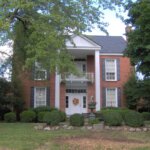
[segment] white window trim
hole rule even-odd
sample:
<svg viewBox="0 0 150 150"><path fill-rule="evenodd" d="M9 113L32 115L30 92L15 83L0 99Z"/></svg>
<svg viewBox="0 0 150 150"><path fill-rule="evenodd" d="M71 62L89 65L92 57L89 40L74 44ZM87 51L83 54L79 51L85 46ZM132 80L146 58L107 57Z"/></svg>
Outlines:
<svg viewBox="0 0 150 150"><path fill-rule="evenodd" d="M109 87L111 88L106 88L106 107L110 107L108 106L107 105L107 90L110 89L115 89L115 93L116 99L115 100L116 106L112 106L114 107L118 107L118 88L114 87Z"/></svg>
<svg viewBox="0 0 150 150"><path fill-rule="evenodd" d="M45 90L45 102L47 102L47 88L45 87L34 87L34 108L38 107L36 105L36 89L40 88L44 88ZM45 106L46 106L46 105L45 104Z"/></svg>
<svg viewBox="0 0 150 150"><path fill-rule="evenodd" d="M117 60L115 59L110 59L112 58L109 59L105 59L105 80L108 81L117 81ZM114 60L115 64L115 79L113 80L114 79L110 80L112 79L107 79L106 70L106 61L109 60Z"/></svg>

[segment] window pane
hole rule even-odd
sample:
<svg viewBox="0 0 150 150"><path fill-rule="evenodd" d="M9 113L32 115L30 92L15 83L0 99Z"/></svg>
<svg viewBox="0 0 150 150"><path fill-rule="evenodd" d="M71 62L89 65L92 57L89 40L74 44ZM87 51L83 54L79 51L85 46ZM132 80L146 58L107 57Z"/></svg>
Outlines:
<svg viewBox="0 0 150 150"><path fill-rule="evenodd" d="M106 95L107 93L106 98L106 106L109 107L116 107L116 88L107 88L107 91Z"/></svg>
<svg viewBox="0 0 150 150"><path fill-rule="evenodd" d="M69 106L69 103L68 96L66 96L66 108L70 107Z"/></svg>
<svg viewBox="0 0 150 150"><path fill-rule="evenodd" d="M86 108L86 96L83 96L83 108Z"/></svg>
<svg viewBox="0 0 150 150"><path fill-rule="evenodd" d="M35 107L42 106L46 106L46 88L35 88Z"/></svg>
<svg viewBox="0 0 150 150"><path fill-rule="evenodd" d="M106 76L106 80L115 80L116 70L115 68L116 64L115 66L116 61L113 59L106 59L105 64Z"/></svg>

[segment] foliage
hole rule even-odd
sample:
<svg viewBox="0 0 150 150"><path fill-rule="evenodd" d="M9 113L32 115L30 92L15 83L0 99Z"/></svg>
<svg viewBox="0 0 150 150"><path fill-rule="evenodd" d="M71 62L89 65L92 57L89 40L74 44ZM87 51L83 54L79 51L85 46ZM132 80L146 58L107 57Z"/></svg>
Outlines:
<svg viewBox="0 0 150 150"><path fill-rule="evenodd" d="M142 109L146 111L150 111L150 100L149 102L150 96L150 79L140 80L139 80L135 77L133 75L133 78L132 76L124 86L124 93L126 97L126 103L128 108L133 109L139 109L143 110Z"/></svg>
<svg viewBox="0 0 150 150"><path fill-rule="evenodd" d="M144 121L142 116L139 112L133 111L129 111L125 113L124 120L126 125L134 127L139 127L144 125Z"/></svg>
<svg viewBox="0 0 150 150"><path fill-rule="evenodd" d="M11 109L6 106L2 107L0 107L0 120L3 120L4 118L4 114L9 113L7 112L11 112Z"/></svg>
<svg viewBox="0 0 150 150"><path fill-rule="evenodd" d="M45 111L40 111L37 115L37 121L40 122L44 122L44 117L47 112Z"/></svg>
<svg viewBox="0 0 150 150"><path fill-rule="evenodd" d="M102 113L105 124L111 126L118 126L122 124L123 120L122 116L119 111L115 110L103 110Z"/></svg>
<svg viewBox="0 0 150 150"><path fill-rule="evenodd" d="M14 41L14 45L18 45L24 49L17 49L20 53L18 58L23 57L23 64L28 67L32 65L36 59L37 60L42 63L42 67L50 69L50 71L55 71L56 65L59 71L63 71L74 70L73 63L71 60L72 58L66 49L65 44L66 40L69 39L71 34L80 34L88 30L89 31L96 26L101 30L106 32L105 28L106 24L103 20L103 9L109 9L113 10L116 9L116 6L121 6L125 0L124 0L121 3L120 0L115 0L106 1L108 0L100 1L95 1L93 0L89 1L77 0L79 1L73 0L66 1L58 0L56 1L52 0L42 1L44 0L32 1L1 1L0 6L1 11L0 14L0 28L1 40L4 44L5 41L12 40ZM15 41L16 37L15 35L19 33L14 32L16 24L17 24L21 27L19 32L23 35L23 39L21 36L21 42L20 44ZM59 52L56 50L60 50Z"/></svg>
<svg viewBox="0 0 150 150"><path fill-rule="evenodd" d="M15 122L16 120L16 114L13 112L8 112L10 113L6 113L4 116L4 120L7 122Z"/></svg>
<svg viewBox="0 0 150 150"><path fill-rule="evenodd" d="M70 124L73 126L83 126L84 124L84 119L83 115L79 114L74 114L70 116Z"/></svg>
<svg viewBox="0 0 150 150"><path fill-rule="evenodd" d="M137 81L138 81L136 77L132 76L128 81L128 82L125 83L124 88L124 93L126 97L126 104L128 108L132 109L136 109L137 105L137 102L140 98L139 94L138 85Z"/></svg>
<svg viewBox="0 0 150 150"><path fill-rule="evenodd" d="M96 119L90 119L88 120L88 124L91 125L100 123L99 118L94 118Z"/></svg>
<svg viewBox="0 0 150 150"><path fill-rule="evenodd" d="M61 118L61 122L67 121L66 120L66 113L61 111L59 111Z"/></svg>
<svg viewBox="0 0 150 150"><path fill-rule="evenodd" d="M33 122L35 120L36 116L35 112L30 110L26 110L28 111L23 111L20 115L21 122Z"/></svg>
<svg viewBox="0 0 150 150"><path fill-rule="evenodd" d="M51 112L46 112L44 116L44 122L45 122L49 125L53 125L51 126L58 125L61 121L61 116L59 112L60 111L53 111Z"/></svg>
<svg viewBox="0 0 150 150"><path fill-rule="evenodd" d="M39 112L43 112L50 111L51 110L49 106L41 106L31 109L37 113L35 114L41 113Z"/></svg>
<svg viewBox="0 0 150 150"><path fill-rule="evenodd" d="M99 119L99 121L103 121L103 117L101 111L96 111L95 113L95 117Z"/></svg>
<svg viewBox="0 0 150 150"><path fill-rule="evenodd" d="M130 3L127 8L129 11L128 15L129 19L126 20L126 23L131 25L131 31L127 34L128 38L128 42L127 46L126 55L130 57L131 61L131 63L137 66L137 71L142 72L145 78L149 78L150 76L150 71L149 67L150 63L150 33L149 35L150 31L150 5L149 0L138 0L133 3Z"/></svg>
<svg viewBox="0 0 150 150"><path fill-rule="evenodd" d="M150 121L150 112L142 112L142 116L145 122L146 121Z"/></svg>

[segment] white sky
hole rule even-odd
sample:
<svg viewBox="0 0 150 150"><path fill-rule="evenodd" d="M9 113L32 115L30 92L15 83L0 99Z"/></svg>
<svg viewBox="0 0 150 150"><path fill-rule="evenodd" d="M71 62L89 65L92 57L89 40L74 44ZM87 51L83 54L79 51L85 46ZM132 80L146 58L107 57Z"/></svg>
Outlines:
<svg viewBox="0 0 150 150"><path fill-rule="evenodd" d="M125 25L121 20L121 19L116 17L115 12L109 10L105 11L104 21L105 21L110 25L106 28L109 34L109 35L114 36L123 36L125 39L124 33L125 35ZM86 32L86 34L95 35L106 35L106 34L98 29L95 29L91 32ZM127 16L124 12L124 15L122 12L122 14L126 19L127 17Z"/></svg>

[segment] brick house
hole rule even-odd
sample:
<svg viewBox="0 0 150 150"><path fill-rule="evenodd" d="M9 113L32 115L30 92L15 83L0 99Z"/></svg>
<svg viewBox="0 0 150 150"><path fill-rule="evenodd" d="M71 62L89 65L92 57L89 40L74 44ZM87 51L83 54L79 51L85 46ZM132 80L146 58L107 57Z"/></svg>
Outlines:
<svg viewBox="0 0 150 150"><path fill-rule="evenodd" d="M104 107L125 107L125 99L123 95L123 86L130 76L133 68L130 64L129 58L123 56L123 53L126 46L126 41L120 36L87 36L83 35L79 36L74 35L72 38L76 46L75 46L69 41L66 42L67 49L74 57L75 64L80 72L80 76L72 75L74 74L65 73L62 75L55 73L51 74L44 70L39 67L36 71L40 72L40 76L37 73L34 77L34 80L28 79L30 78L23 77L23 84L24 98L26 103L26 107L36 107L46 105L57 108L65 112L69 115L76 113L88 113L88 103L92 101L96 101L96 109L97 111Z"/></svg>

